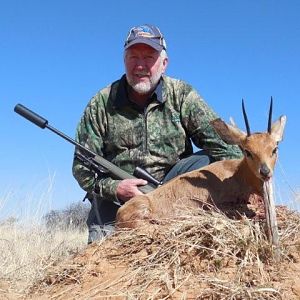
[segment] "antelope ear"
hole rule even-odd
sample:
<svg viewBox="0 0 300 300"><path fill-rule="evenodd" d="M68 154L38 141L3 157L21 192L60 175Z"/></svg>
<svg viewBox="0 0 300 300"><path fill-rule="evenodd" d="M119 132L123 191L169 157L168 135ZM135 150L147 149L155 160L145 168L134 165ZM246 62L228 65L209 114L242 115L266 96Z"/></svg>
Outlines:
<svg viewBox="0 0 300 300"><path fill-rule="evenodd" d="M221 138L224 141L229 144L231 144L240 145L243 140L247 137L247 134L236 127L225 123L224 121L219 118L212 121L211 120L211 125L213 126L215 130Z"/></svg>
<svg viewBox="0 0 300 300"><path fill-rule="evenodd" d="M230 123L230 125L234 126L232 127L237 127L237 126L233 118L231 116L229 119Z"/></svg>
<svg viewBox="0 0 300 300"><path fill-rule="evenodd" d="M280 117L280 118L272 124L271 129L271 130L270 134L274 137L277 142L280 142L283 138L283 134L286 122L286 118L287 119L285 115L281 116Z"/></svg>

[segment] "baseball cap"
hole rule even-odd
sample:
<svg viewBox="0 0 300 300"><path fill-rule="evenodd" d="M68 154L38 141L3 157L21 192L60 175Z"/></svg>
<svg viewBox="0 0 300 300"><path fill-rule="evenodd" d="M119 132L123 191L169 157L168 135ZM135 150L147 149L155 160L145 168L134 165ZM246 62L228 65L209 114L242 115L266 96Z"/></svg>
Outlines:
<svg viewBox="0 0 300 300"><path fill-rule="evenodd" d="M135 44L141 43L146 44L158 51L166 50L166 43L164 38L161 32L158 27L152 25L146 24L144 25L138 26L131 28L129 32L125 41L124 48L127 49L131 46Z"/></svg>

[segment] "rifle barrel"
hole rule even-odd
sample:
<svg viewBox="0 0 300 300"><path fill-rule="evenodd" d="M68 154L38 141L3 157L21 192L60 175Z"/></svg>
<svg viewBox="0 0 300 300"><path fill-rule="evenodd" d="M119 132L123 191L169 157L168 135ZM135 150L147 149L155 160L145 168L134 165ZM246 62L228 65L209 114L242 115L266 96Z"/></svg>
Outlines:
<svg viewBox="0 0 300 300"><path fill-rule="evenodd" d="M119 179L133 179L138 178L132 175L121 169L112 163L88 149L65 134L53 127L49 125L47 120L29 109L21 104L17 104L14 109L14 111L26 119L43 129L47 128L53 132L74 145L84 152L89 154L92 158L94 162L110 172L113 176ZM148 184L147 185L138 187L143 193L147 193L155 189L154 187Z"/></svg>

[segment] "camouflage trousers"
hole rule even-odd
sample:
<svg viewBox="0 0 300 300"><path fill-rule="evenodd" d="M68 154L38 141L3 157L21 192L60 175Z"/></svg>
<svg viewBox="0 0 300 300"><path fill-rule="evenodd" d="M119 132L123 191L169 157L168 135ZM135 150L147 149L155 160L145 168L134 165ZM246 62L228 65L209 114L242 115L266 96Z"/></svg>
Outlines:
<svg viewBox="0 0 300 300"><path fill-rule="evenodd" d="M89 244L97 240L100 240L114 231L114 223L116 216L117 211L120 206L118 203L104 200L97 198L95 195L88 218L87 223L89 231L88 242ZM205 151L201 150L188 157L181 160L173 166L163 179L163 183L164 183L181 174L198 169L209 164L214 161L207 155Z"/></svg>

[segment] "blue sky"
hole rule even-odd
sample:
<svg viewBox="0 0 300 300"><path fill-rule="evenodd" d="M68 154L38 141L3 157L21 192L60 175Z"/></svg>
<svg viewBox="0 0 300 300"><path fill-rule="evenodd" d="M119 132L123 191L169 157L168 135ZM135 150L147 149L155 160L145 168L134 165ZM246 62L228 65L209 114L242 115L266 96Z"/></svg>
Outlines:
<svg viewBox="0 0 300 300"><path fill-rule="evenodd" d="M148 2L134 1L68 1L9 0L0 2L0 136L2 143L0 150L1 165L0 178L0 216L30 212L29 206L41 206L41 210L59 209L81 199L84 193L78 186L71 173L73 146L46 130L41 130L13 112L14 104L21 103L48 119L51 125L74 137L76 125L89 99L99 90L120 77L124 73L123 58L123 43L128 30L133 26L148 23L159 26L167 41L169 58L168 75L182 79L192 84L221 117L227 121L231 115L240 127L244 128L241 111L241 98L245 100L252 131L261 131L266 129L269 100L273 95L274 103L274 119L283 114L287 114L287 123L284 140L280 146L280 153L275 182L279 195L276 200L286 203L294 199L293 192L300 189L300 176L297 159L300 142L298 130L300 83L300 24L299 19L300 1L239 0L231 1L197 0L193 1L153 0Z"/></svg>

